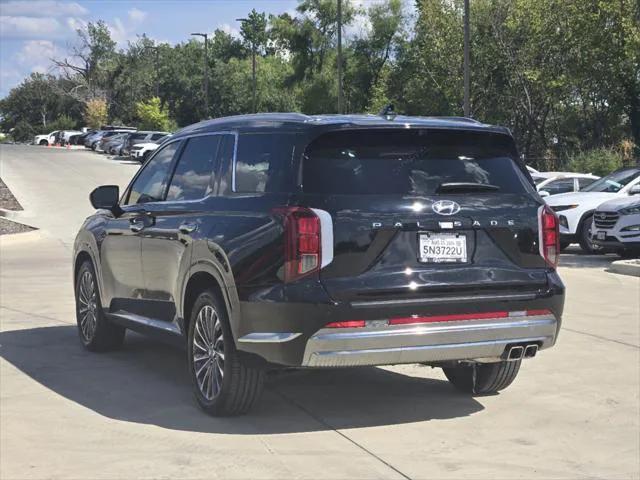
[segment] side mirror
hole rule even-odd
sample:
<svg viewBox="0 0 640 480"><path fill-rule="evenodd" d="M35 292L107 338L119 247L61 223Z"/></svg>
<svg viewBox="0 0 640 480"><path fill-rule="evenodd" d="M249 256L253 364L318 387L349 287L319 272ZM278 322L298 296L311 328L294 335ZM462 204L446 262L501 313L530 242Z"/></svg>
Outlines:
<svg viewBox="0 0 640 480"><path fill-rule="evenodd" d="M538 192L541 198L542 197L549 197L550 195L550 193L548 191L542 190Z"/></svg>
<svg viewBox="0 0 640 480"><path fill-rule="evenodd" d="M119 187L116 185L104 185L93 190L90 195L90 202L95 209L104 209L114 211L118 207L119 197Z"/></svg>
<svg viewBox="0 0 640 480"><path fill-rule="evenodd" d="M629 195L635 195L640 194L640 183L631 187L629 191Z"/></svg>

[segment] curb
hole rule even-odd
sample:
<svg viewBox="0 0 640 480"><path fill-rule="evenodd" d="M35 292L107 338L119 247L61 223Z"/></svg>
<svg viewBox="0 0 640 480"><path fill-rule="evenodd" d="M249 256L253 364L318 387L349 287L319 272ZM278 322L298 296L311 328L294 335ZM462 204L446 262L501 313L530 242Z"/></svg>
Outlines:
<svg viewBox="0 0 640 480"><path fill-rule="evenodd" d="M640 260L636 259L637 260L621 260L612 262L608 270L609 272L614 273L631 276L640 277Z"/></svg>

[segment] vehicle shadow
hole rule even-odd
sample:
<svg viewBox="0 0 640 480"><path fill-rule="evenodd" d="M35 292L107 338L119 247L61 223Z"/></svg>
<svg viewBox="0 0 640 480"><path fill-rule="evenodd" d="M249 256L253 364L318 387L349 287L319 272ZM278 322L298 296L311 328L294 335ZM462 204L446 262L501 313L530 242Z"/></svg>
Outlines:
<svg viewBox="0 0 640 480"><path fill-rule="evenodd" d="M121 351L98 354L87 352L80 346L75 326L54 326L4 332L0 333L0 356L21 371L55 393L107 417L123 421L156 425L165 428L186 431L231 434L271 434L321 431L342 428L357 428L461 417L470 415L483 409L482 405L469 396L458 393L446 381L407 376L377 368L366 368L335 370L291 370L270 374L263 398L249 415L232 418L211 418L199 410L192 396L184 351L128 332L124 347Z"/></svg>
<svg viewBox="0 0 640 480"><path fill-rule="evenodd" d="M600 268L605 269L609 267L613 261L620 260L619 256L613 253L601 254L589 254L584 252L578 247L571 246L561 253L559 264L560 267L575 268Z"/></svg>

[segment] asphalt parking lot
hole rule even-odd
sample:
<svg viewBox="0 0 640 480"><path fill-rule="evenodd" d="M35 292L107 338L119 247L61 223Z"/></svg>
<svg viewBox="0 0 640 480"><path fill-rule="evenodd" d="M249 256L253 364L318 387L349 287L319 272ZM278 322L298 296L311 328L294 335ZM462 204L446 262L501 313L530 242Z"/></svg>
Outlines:
<svg viewBox="0 0 640 480"><path fill-rule="evenodd" d="M640 474L640 279L606 271L614 256L586 256L572 249L562 257L560 273L568 289L563 328L557 346L524 363L519 376L510 388L495 396L473 398L456 393L439 370L415 365L330 371L289 371L271 375L261 403L247 417L215 419L201 414L191 396L183 352L130 333L121 352L94 355L82 350L76 334L71 271L71 247L76 229L91 210L87 195L97 184L125 184L138 167L137 163L87 152L4 145L0 147L0 175L25 210L15 218L40 230L0 237L0 478L382 478L638 478Z"/></svg>

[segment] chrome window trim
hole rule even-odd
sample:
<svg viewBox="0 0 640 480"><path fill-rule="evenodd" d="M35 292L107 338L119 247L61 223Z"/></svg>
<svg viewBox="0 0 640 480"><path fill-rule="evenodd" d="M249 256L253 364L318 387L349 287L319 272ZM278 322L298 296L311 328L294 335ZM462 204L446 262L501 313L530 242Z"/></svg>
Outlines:
<svg viewBox="0 0 640 480"><path fill-rule="evenodd" d="M148 159L140 168L127 187L119 203L121 204L124 198L128 199L128 195L131 187L149 162L150 163L157 153L175 142L187 141L192 138L205 136L226 135L232 135L234 138L234 150L232 162L232 171L234 175L233 183L235 182L235 162L238 140L238 132L225 130L223 131L219 131L196 133L178 137L171 139L159 146ZM167 185L167 192L165 192L165 199L162 200L157 202L151 202L149 203L157 204L183 202L183 200L173 201L175 200L166 200L166 196L179 161L181 157L179 157L176 162L171 172L171 176ZM211 196L211 192L200 199L187 200L190 202L199 202ZM235 190L235 184L233 184L233 192ZM180 155L182 155L182 151L180 151ZM123 205L127 206L131 205Z"/></svg>

